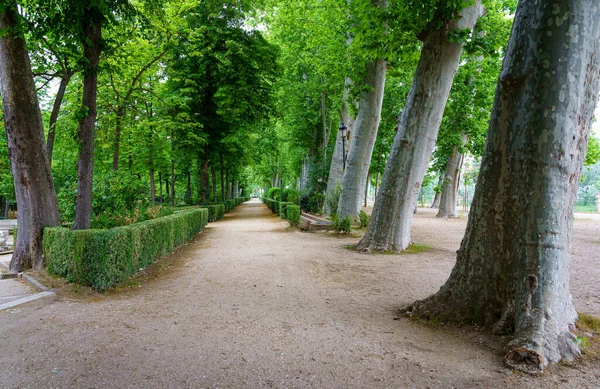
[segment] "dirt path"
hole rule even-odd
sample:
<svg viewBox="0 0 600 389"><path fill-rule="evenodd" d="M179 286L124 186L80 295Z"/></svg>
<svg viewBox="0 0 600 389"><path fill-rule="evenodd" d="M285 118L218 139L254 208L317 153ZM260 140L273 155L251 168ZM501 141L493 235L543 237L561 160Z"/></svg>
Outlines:
<svg viewBox="0 0 600 389"><path fill-rule="evenodd" d="M434 247L426 253L411 255L363 255L344 248L357 240L292 231L263 205L255 201L244 204L218 222L210 224L206 232L127 287L103 295L87 294L79 297L71 291L62 291L54 304L33 303L0 314L0 387L15 388L67 387L88 388L214 388L310 387L315 388L393 388L596 387L600 384L600 372L593 362L580 361L576 367L559 366L540 377L526 377L503 368L500 339L492 339L474 329L455 329L442 326L432 326L397 317L397 309L436 291L449 275L466 220L438 220L423 212L415 219L414 240ZM599 271L576 263L573 278L590 287L572 287L577 306L600 315L598 291L591 289ZM583 238L592 248L590 261L598 261L600 225L590 223Z"/></svg>

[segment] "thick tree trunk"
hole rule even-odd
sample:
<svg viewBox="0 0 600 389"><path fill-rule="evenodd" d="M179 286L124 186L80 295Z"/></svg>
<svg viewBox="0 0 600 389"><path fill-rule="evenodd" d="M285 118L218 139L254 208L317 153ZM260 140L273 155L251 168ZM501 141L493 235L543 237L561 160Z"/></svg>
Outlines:
<svg viewBox="0 0 600 389"><path fill-rule="evenodd" d="M9 267L12 272L19 272L30 266L40 270L43 264L42 251L42 236L44 227L60 225L58 206L44 139L44 129L29 58L24 39L14 35L20 24L17 6L13 4L5 5L0 15L0 85L9 153L18 207L18 234L14 252Z"/></svg>
<svg viewBox="0 0 600 389"><path fill-rule="evenodd" d="M344 172L343 160L347 151L343 150L343 147L349 145L349 140L347 139L343 140L340 131L337 131L336 141L330 167L326 192L326 198L331 200L325 202L325 213L329 215L332 211L329 206L329 201L335 200L337 191L341 188ZM344 91L342 108L340 111L340 124L343 123L346 125L348 133L352 133L352 130L354 122L348 111L348 104L347 100L349 92L350 79L346 79L346 87Z"/></svg>
<svg viewBox="0 0 600 389"><path fill-rule="evenodd" d="M368 192L370 177L370 173L369 175L368 173L367 178L365 185L365 190L363 206L366 207L367 207L368 197Z"/></svg>
<svg viewBox="0 0 600 389"><path fill-rule="evenodd" d="M84 51L84 56L87 62L83 84L83 95L82 104L87 110L87 115L80 121L77 131L79 146L78 171L78 189L73 229L90 229L92 206L92 183L94 159L94 138L96 117L97 113L96 108L97 86L98 75L97 73L101 50L101 20L91 22L92 17L96 17L97 9L91 8L85 12L90 14L85 16L83 45Z"/></svg>
<svg viewBox="0 0 600 389"><path fill-rule="evenodd" d="M449 42L448 33L453 30L472 29L484 10L479 0L476 3L463 10L459 21L451 21L446 28L439 30L431 30L426 33L419 63L417 67L413 82L385 170L380 190L366 234L356 248L360 250L397 251L406 249L410 243L410 229L419 191L436 141L444 109L461 56L462 44Z"/></svg>
<svg viewBox="0 0 600 389"><path fill-rule="evenodd" d="M580 353L571 331L577 319L569 291L569 269L571 258L573 207L587 147L594 110L600 88L600 8L595 0L560 0L551 5L541 2L520 2L498 85L488 133L488 138L466 232L451 276L438 293L413 305L411 313L424 317L491 324L499 331L514 330L514 340L510 343L506 361L510 365L526 371L536 371L563 358L571 359Z"/></svg>
<svg viewBox="0 0 600 389"><path fill-rule="evenodd" d="M464 156L460 152L459 147L455 145L451 154L448 158L445 172L443 176L442 188L439 205L439 210L436 217L449 218L453 218L457 217L457 212L456 208L458 191L460 178L460 170L462 166ZM466 144L467 136L463 134L462 138L463 142L463 146Z"/></svg>
<svg viewBox="0 0 600 389"><path fill-rule="evenodd" d="M49 163L51 167L52 164L52 158L53 150L56 134L56 125L66 90L67 87L74 73L69 70L63 72L57 93L55 99L52 110L49 122L49 128L46 145Z"/></svg>
<svg viewBox="0 0 600 389"><path fill-rule="evenodd" d="M434 199L430 208L439 208L440 204L441 193L441 189L435 192L435 194ZM442 188L444 181L444 174L440 174L437 187Z"/></svg>
<svg viewBox="0 0 600 389"><path fill-rule="evenodd" d="M357 217L364 194L364 184L368 174L373 150L375 144L381 112L385 82L386 64L385 60L379 59L367 65L367 73L363 83L370 90L363 92L359 105L359 109L351 136L351 145L346 163L346 169L343 176L341 193L338 205L338 211L341 217L349 216L353 219Z"/></svg>

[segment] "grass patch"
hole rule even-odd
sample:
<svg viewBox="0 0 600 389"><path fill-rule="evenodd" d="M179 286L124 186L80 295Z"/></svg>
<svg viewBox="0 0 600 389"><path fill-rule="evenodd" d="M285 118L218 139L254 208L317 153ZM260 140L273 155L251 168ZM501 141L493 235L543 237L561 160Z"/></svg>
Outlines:
<svg viewBox="0 0 600 389"><path fill-rule="evenodd" d="M600 318L587 314L580 313L578 323L577 321L577 326L580 330L588 332L596 333L600 333Z"/></svg>
<svg viewBox="0 0 600 389"><path fill-rule="evenodd" d="M585 213L596 213L596 206L594 205L575 205L574 208L574 212Z"/></svg>
<svg viewBox="0 0 600 389"><path fill-rule="evenodd" d="M430 250L431 250L431 246L423 244L410 244L407 249L401 252L403 254L418 254L426 252Z"/></svg>

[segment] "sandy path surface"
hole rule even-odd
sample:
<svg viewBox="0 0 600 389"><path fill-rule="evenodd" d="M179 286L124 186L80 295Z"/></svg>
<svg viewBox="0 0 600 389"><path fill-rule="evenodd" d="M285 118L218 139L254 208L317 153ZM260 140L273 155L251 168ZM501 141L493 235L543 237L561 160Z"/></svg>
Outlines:
<svg viewBox="0 0 600 389"><path fill-rule="evenodd" d="M241 205L217 223L211 223L202 235L157 265L162 271L151 272L119 290L100 295L87 293L80 296L65 287L54 304L33 303L0 313L0 387L5 388L261 388L266 387L289 388L452 388L538 387L599 388L600 372L596 361L584 360L571 367L556 366L540 377L524 376L505 369L502 363L502 339L494 339L474 329L433 326L397 317L397 309L435 292L448 276L467 220L436 220L431 212L421 212L415 220L413 240L434 247L425 253L409 255L365 255L345 249L357 239L292 231L262 204L254 201ZM600 296L594 284L599 279L600 224L589 220L575 223L573 294L578 309L600 315Z"/></svg>

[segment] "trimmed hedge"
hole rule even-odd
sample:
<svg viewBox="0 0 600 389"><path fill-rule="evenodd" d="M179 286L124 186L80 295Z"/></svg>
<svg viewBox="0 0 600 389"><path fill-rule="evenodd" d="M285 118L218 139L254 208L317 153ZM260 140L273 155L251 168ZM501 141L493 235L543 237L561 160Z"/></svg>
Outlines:
<svg viewBox="0 0 600 389"><path fill-rule="evenodd" d="M287 219L287 215L286 212L288 206L294 204L291 202L280 202L279 205L280 212L279 213L281 218L283 219Z"/></svg>
<svg viewBox="0 0 600 389"><path fill-rule="evenodd" d="M49 273L64 277L69 281L90 286L98 290L103 290L125 280L140 269L148 266L156 259L164 256L177 247L185 243L202 231L208 222L208 209L199 208L130 225L101 230L72 230L60 227L49 227L44 230L43 249L46 264Z"/></svg>
<svg viewBox="0 0 600 389"><path fill-rule="evenodd" d="M208 211L208 222L214 222L221 219L224 215L225 211L225 205L223 204L215 204L213 205L205 205L200 207L202 208L206 208Z"/></svg>
<svg viewBox="0 0 600 389"><path fill-rule="evenodd" d="M288 222L293 226L296 227L299 225L301 212L300 207L296 205L288 205L287 208L286 213Z"/></svg>

